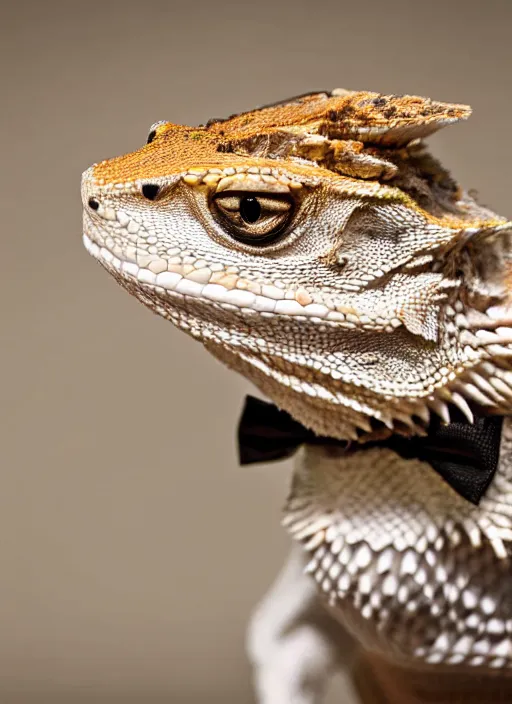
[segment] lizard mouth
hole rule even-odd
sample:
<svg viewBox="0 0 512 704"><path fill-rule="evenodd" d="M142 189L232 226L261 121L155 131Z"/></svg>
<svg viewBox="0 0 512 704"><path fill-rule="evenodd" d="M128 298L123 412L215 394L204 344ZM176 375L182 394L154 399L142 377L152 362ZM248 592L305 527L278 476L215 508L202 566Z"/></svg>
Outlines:
<svg viewBox="0 0 512 704"><path fill-rule="evenodd" d="M131 261L121 260L104 246L97 243L84 231L83 242L88 252L114 274L134 283L141 284L161 294L179 294L196 299L202 299L218 305L228 311L238 311L245 315L257 314L267 318L277 316L288 318L303 322L308 321L336 328L346 328L351 330L355 328L355 311L346 314L317 303L302 305L299 301L285 298L285 291L272 287L272 297L237 288L228 288L219 283L211 283L201 280L201 273L197 269L187 274L182 268L182 274L175 271L164 271L158 274ZM366 330L378 332L383 330L390 332L402 324L399 320L386 321L379 318L372 319L367 316L361 316L361 327Z"/></svg>
<svg viewBox="0 0 512 704"><path fill-rule="evenodd" d="M329 311L326 307L316 306L314 311L309 310L294 301L278 300L235 288L230 290L220 284L202 283L194 278L195 271L190 275L166 271L156 274L148 269L140 266L135 263L121 260L105 247L99 245L90 238L87 233L83 233L83 242L86 250L104 266L123 278L138 283L163 294L172 293L199 299L206 299L210 302L217 303L227 310L232 311L236 309L245 314L258 313L290 315L292 306L286 304L297 303L293 307L295 311L299 312L297 306L302 308L301 314L308 318L328 317ZM331 325L337 323L331 320Z"/></svg>

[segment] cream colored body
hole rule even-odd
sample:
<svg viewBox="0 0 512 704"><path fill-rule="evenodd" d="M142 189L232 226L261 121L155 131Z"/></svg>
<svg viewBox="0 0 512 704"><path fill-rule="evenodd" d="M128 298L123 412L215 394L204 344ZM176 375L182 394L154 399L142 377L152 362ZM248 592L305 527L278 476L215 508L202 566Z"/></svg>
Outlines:
<svg viewBox="0 0 512 704"><path fill-rule="evenodd" d="M305 546L306 554L294 548L283 571L253 616L249 636L249 653L255 669L255 680L262 704L317 703L334 669L352 664L356 644L390 661L415 670L462 668L474 676L512 670L512 577L509 557L512 535L512 424L508 419L504 425L499 468L491 489L478 507L458 496L427 464L402 459L390 450L360 451L348 460L332 447L306 447L297 455L290 497L286 504L284 522L293 537ZM319 588L315 594L304 574L311 575ZM329 618L334 617L344 630L337 628Z"/></svg>

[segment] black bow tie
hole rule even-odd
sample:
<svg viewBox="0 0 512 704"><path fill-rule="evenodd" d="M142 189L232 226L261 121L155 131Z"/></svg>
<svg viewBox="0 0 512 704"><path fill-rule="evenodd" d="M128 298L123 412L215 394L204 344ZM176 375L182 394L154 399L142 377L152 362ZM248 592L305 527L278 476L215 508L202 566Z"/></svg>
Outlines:
<svg viewBox="0 0 512 704"><path fill-rule="evenodd" d="M499 416L477 418L473 424L458 422L445 425L433 421L424 437L415 436L410 438L394 435L384 440L357 445L333 438L318 436L295 420L286 412L279 409L274 405L247 395L238 430L239 457L241 465L284 459L291 456L302 444L334 444L341 447L365 449L377 446L392 449L404 458L416 458L426 462L463 497L474 504L478 504L488 487L498 466L502 424L503 418Z"/></svg>

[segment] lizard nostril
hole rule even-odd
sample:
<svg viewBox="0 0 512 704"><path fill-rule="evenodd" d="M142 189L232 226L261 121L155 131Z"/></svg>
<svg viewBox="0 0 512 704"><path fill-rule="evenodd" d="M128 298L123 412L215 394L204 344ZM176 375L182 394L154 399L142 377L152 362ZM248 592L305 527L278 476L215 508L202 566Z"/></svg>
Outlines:
<svg viewBox="0 0 512 704"><path fill-rule="evenodd" d="M149 200L154 201L156 198L160 190L159 186L155 184L144 184L142 187L142 192L143 196Z"/></svg>
<svg viewBox="0 0 512 704"><path fill-rule="evenodd" d="M99 201L93 198L90 198L88 201L88 206L93 210L97 211L99 208Z"/></svg>

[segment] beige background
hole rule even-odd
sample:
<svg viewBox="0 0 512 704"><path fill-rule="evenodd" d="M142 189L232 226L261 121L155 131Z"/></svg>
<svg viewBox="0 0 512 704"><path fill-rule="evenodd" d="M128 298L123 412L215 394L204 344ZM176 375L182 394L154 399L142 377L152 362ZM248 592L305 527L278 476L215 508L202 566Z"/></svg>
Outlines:
<svg viewBox="0 0 512 704"><path fill-rule="evenodd" d="M1 215L2 396L0 506L0 703L179 702L237 704L252 701L243 646L245 619L281 565L289 541L278 523L291 467L287 464L239 469L235 456L234 427L248 385L208 357L199 345L149 313L119 289L81 247L80 172L92 162L133 149L144 142L151 123L159 119L192 124L306 91L337 87L416 93L472 104L475 113L470 122L432 138L432 146L465 184L479 190L483 201L511 217L511 2L370 0L359 2L254 1L124 2L14 2L2 4L0 21L2 90ZM335 686L330 701L341 701Z"/></svg>

